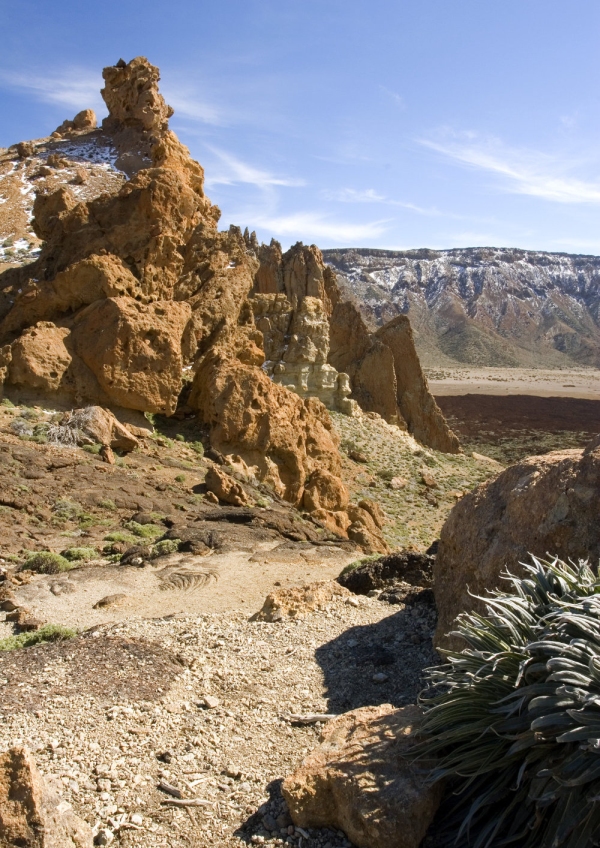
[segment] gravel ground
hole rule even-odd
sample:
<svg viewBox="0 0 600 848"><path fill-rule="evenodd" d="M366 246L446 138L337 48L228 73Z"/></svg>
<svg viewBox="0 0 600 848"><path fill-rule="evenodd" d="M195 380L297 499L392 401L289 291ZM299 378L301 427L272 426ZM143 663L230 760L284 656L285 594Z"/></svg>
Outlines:
<svg viewBox="0 0 600 848"><path fill-rule="evenodd" d="M435 625L435 609L426 604L390 606L373 598L354 596L334 601L329 608L297 621L252 624L244 611L195 616L181 614L153 620L134 620L93 628L73 640L0 655L0 749L23 742L33 750L42 772L58 776L64 787L64 798L95 828L97 843L130 846L217 846L231 848L244 844L294 845L300 848L338 848L351 845L341 832L293 828L281 797L280 783L318 743L320 725L295 726L285 714L337 713L368 704L413 702L420 688L421 669L437 661L430 639ZM199 798L201 805L181 808L164 803L175 798L158 788L161 782L176 788L184 798Z"/></svg>

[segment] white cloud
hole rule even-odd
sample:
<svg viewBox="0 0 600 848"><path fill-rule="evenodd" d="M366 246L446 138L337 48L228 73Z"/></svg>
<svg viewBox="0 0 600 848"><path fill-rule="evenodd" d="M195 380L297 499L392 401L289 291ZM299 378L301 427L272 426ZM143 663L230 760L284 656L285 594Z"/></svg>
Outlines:
<svg viewBox="0 0 600 848"><path fill-rule="evenodd" d="M220 126L225 126L228 122L223 111L207 101L201 98L193 91L184 87L165 85L161 84L161 91L167 103L173 107L176 116L211 125Z"/></svg>
<svg viewBox="0 0 600 848"><path fill-rule="evenodd" d="M304 180L282 176L278 176L249 164L229 153L211 146L206 146L217 158L221 165L221 171L212 167L206 181L207 188L218 185L233 185L241 183L250 184L262 189L268 189L274 186L297 187L305 185Z"/></svg>
<svg viewBox="0 0 600 848"><path fill-rule="evenodd" d="M404 99L401 95L385 86L380 85L380 89L387 95L392 99L399 108L404 109L405 107L405 103Z"/></svg>
<svg viewBox="0 0 600 848"><path fill-rule="evenodd" d="M267 230L278 236L291 236L296 240L309 240L320 241L327 240L341 244L358 243L381 236L387 231L389 222L384 220L362 223L354 223L338 221L314 212L299 212L288 215L276 216L260 215L251 219L252 228L259 227Z"/></svg>
<svg viewBox="0 0 600 848"><path fill-rule="evenodd" d="M14 72L0 69L0 85L33 95L36 99L46 102L67 106L77 111L86 108L102 108L103 102L99 93L103 83L100 75L83 68L73 67L57 73L28 73Z"/></svg>
<svg viewBox="0 0 600 848"><path fill-rule="evenodd" d="M600 203L600 182L582 180L569 176L568 172L581 163L575 160L568 161L534 150L508 148L496 139L483 139L472 133L465 133L449 141L419 140L422 145L460 163L476 169L490 172L504 179L505 190L513 193L527 195L562 203Z"/></svg>
<svg viewBox="0 0 600 848"><path fill-rule="evenodd" d="M449 213L442 212L434 207L426 208L410 202L392 199L378 193L374 189L358 190L350 188L346 188L336 191L326 191L322 192L322 196L327 200L349 203L377 203L407 209L422 215L437 217L460 218L465 217Z"/></svg>

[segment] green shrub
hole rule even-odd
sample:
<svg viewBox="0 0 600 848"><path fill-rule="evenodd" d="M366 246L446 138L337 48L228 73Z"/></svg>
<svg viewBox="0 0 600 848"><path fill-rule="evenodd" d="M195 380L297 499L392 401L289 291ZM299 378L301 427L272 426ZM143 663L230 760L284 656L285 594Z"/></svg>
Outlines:
<svg viewBox="0 0 600 848"><path fill-rule="evenodd" d="M189 442L188 446L200 456L204 456L204 448L203 443L199 441Z"/></svg>
<svg viewBox="0 0 600 848"><path fill-rule="evenodd" d="M376 559L380 558L380 554L374 554L354 561L348 564L344 567L340 573L340 576L348 573L354 570L360 566L369 562Z"/></svg>
<svg viewBox="0 0 600 848"><path fill-rule="evenodd" d="M0 406L7 408L14 408L15 406L9 399L5 397L0 402Z"/></svg>
<svg viewBox="0 0 600 848"><path fill-rule="evenodd" d="M148 539L154 538L165 533L165 527L160 527L154 524L139 524L132 520L125 523L125 527L132 533L139 538Z"/></svg>
<svg viewBox="0 0 600 848"><path fill-rule="evenodd" d="M134 536L129 533L125 533L121 531L113 531L104 537L104 541L111 542L121 542L129 544L133 544L136 540Z"/></svg>
<svg viewBox="0 0 600 848"><path fill-rule="evenodd" d="M30 554L22 568L44 574L55 574L69 570L75 567L73 563L60 554L49 551L44 551Z"/></svg>
<svg viewBox="0 0 600 848"><path fill-rule="evenodd" d="M0 652L29 647L42 643L54 641L60 641L72 638L77 635L77 631L60 625L46 624L38 630L33 632L27 632L13 636L8 637L0 640Z"/></svg>
<svg viewBox="0 0 600 848"><path fill-rule="evenodd" d="M176 482L182 483L185 482L186 477L182 474L178 475L174 478Z"/></svg>
<svg viewBox="0 0 600 848"><path fill-rule="evenodd" d="M508 845L531 848L586 848L600 843L600 581L587 563L567 564L557 559L551 562L534 560L523 579L508 575L513 593L495 591L485 598L486 614L470 613L459 616L457 632L468 646L460 652L446 652L448 663L428 671L431 689L421 696L426 711L422 728L423 740L417 748L421 755L438 761L429 777L430 783L447 780L447 807L439 817L442 831L439 844L489 848Z"/></svg>
<svg viewBox="0 0 600 848"><path fill-rule="evenodd" d="M86 444L82 446L82 449L87 452L95 455L99 455L102 445L98 443L92 444Z"/></svg>
<svg viewBox="0 0 600 848"><path fill-rule="evenodd" d="M65 520L74 520L83 514L83 507L78 503L67 498L59 498L54 504L52 509L59 517Z"/></svg>
<svg viewBox="0 0 600 848"><path fill-rule="evenodd" d="M98 553L94 548L88 547L73 547L62 552L62 556L71 562L80 561L86 561L94 559L98 557Z"/></svg>
<svg viewBox="0 0 600 848"><path fill-rule="evenodd" d="M116 505L113 500L106 498L98 501L98 507L108 510L113 511L117 509Z"/></svg>
<svg viewBox="0 0 600 848"><path fill-rule="evenodd" d="M167 539L158 542L153 546L152 553L152 557L155 558L178 552L181 540L177 539L173 540Z"/></svg>
<svg viewBox="0 0 600 848"><path fill-rule="evenodd" d="M181 442L185 442L186 440L184 435L180 433L177 433L175 437L176 440Z"/></svg>

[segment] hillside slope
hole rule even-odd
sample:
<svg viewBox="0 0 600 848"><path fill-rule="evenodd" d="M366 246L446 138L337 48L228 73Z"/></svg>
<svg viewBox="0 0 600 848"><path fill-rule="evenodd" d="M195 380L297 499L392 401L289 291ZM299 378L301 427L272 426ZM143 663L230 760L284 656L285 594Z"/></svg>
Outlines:
<svg viewBox="0 0 600 848"><path fill-rule="evenodd" d="M377 326L401 313L408 314L414 329L419 355L426 366L461 363L473 365L569 367L574 364L600 367L600 257L549 253L500 248L471 248L440 251L427 250L393 251L366 249L325 250L324 258L337 273L340 284L356 300L365 316Z"/></svg>

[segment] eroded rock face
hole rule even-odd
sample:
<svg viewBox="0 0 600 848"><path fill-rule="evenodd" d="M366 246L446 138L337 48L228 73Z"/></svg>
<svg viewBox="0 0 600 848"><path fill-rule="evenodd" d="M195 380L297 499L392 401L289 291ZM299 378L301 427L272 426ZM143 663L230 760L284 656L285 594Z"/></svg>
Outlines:
<svg viewBox="0 0 600 848"><path fill-rule="evenodd" d="M61 800L50 784L42 778L29 751L21 747L15 747L0 755L0 844L4 846L19 846L23 848L93 848L92 830L88 824L74 814L70 804Z"/></svg>
<svg viewBox="0 0 600 848"><path fill-rule="evenodd" d="M310 754L295 773L283 780L282 791L294 823L301 827L327 827L343 830L351 841L362 848L418 848L438 808L441 798L440 786L428 787L423 785L421 772L407 761L406 754L413 743L413 735L420 722L420 710L413 705L394 710L390 704L374 707L365 707L344 714L328 722L323 728L320 747Z"/></svg>
<svg viewBox="0 0 600 848"><path fill-rule="evenodd" d="M300 618L314 611L326 608L334 599L351 595L347 590L334 581L319 581L308 585L277 590L267 596L261 610L252 616L252 621L263 621L274 622Z"/></svg>
<svg viewBox="0 0 600 848"><path fill-rule="evenodd" d="M317 400L300 398L270 381L261 368L265 359L262 334L255 328L249 298L259 266L256 241L245 240L239 228L218 232L219 211L204 195L202 169L167 126L171 111L158 91L159 70L140 57L105 69L103 95L110 112L102 126L120 155L116 165L132 177L117 190L80 203L68 186L35 198L33 226L44 243L38 261L0 278L0 372L8 384L68 396L78 405L92 404L173 415L178 405L185 412L196 412L212 428L211 443L228 455L238 455L258 477L272 483L278 493L300 506L306 482L326 474L336 512L348 501L340 477L340 458L328 413ZM298 246L287 252L281 282L296 304L313 295L326 297L333 275L325 269L318 249ZM310 326L296 333L297 358L323 372L323 391L344 398L348 391L322 357L308 355ZM311 323L308 306L297 320Z"/></svg>
<svg viewBox="0 0 600 848"><path fill-rule="evenodd" d="M396 397L398 406L407 425L408 431L420 442L436 450L448 453L457 453L460 447L458 439L448 426L444 417L429 390L427 379L423 373L415 347L411 325L407 316L402 315L393 319L377 331L376 338L385 344L392 353L396 380Z"/></svg>
<svg viewBox="0 0 600 848"><path fill-rule="evenodd" d="M459 638L446 636L453 628L453 622L459 613L473 609L483 611L483 604L471 595L485 595L486 591L502 587L501 573L507 569L518 575L524 575L519 563L528 561L528 553L541 557L557 555L564 559L587 559L595 566L600 558L600 437L583 451L573 450L532 457L507 469L460 500L451 512L442 530L434 572L434 591L439 614L436 643L442 647L460 650L464 646Z"/></svg>
<svg viewBox="0 0 600 848"><path fill-rule="evenodd" d="M459 441L446 422L430 391L419 362L409 321L405 316L398 316L373 334L369 333L357 307L352 302L339 302L334 308L330 321L331 332L329 361L334 367L349 374L352 387L352 398L356 399L363 410L377 413L388 422L407 430L426 446L448 453L457 453L460 449Z"/></svg>
<svg viewBox="0 0 600 848"><path fill-rule="evenodd" d="M319 298L307 295L299 303L295 309L284 294L258 294L252 300L256 325L263 335L266 361L263 369L275 382L286 387L303 398L316 397L329 409L351 415L357 413L357 404L349 398L351 392L348 375L338 373L336 369L327 363L329 348L329 326L323 301Z"/></svg>
<svg viewBox="0 0 600 848"><path fill-rule="evenodd" d="M280 496L297 505L301 505L307 480L326 473L328 482L335 491L330 500L340 510L347 502L347 493L340 479L341 467L337 437L333 431L330 418L324 406L314 398L304 400L275 383L256 365L243 363L224 354L217 347L208 353L196 374L189 401L191 407L199 410L204 421L212 426L211 444L225 455L237 454L259 479L269 482Z"/></svg>

